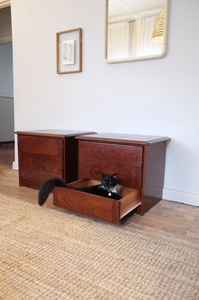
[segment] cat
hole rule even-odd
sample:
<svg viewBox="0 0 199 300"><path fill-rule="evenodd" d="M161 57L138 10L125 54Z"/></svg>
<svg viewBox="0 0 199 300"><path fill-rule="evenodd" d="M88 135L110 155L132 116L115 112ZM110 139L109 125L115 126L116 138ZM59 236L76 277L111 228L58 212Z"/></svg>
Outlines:
<svg viewBox="0 0 199 300"><path fill-rule="evenodd" d="M119 200L123 197L120 197L117 191L117 175L116 173L112 175L107 175L100 172L100 176L102 177L101 182L101 184L88 187L87 186L83 186L75 188L75 190L77 190L97 195L110 198L117 200ZM38 202L41 207L46 201L49 195L55 186L59 187L63 187L67 188L66 184L62 179L58 178L52 178L54 179L49 179L43 183L41 187L40 188L38 196Z"/></svg>
<svg viewBox="0 0 199 300"><path fill-rule="evenodd" d="M100 172L100 176L102 177L101 182L101 184L88 187L84 186L78 187L74 189L77 190L93 194L97 195L114 199L119 200L121 199L117 191L117 175L116 173L112 175L107 175Z"/></svg>

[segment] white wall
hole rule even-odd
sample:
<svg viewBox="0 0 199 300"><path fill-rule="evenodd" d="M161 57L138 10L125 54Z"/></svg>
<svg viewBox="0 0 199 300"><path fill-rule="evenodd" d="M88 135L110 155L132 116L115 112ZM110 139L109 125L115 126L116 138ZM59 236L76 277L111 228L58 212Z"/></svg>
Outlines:
<svg viewBox="0 0 199 300"><path fill-rule="evenodd" d="M14 81L15 116L15 130L31 130L52 128L86 130L90 130L98 132L114 132L159 135L172 137L167 147L164 198L170 200L199 205L199 142L198 133L199 123L198 119L199 103L198 99L199 89L198 80L199 62L198 58L199 48L198 32L199 22L198 14L199 8L199 1L176 0L170 2L170 16L168 53L164 59L110 65L103 62L103 10L104 6L102 0L58 0L11 0L13 29ZM80 26L83 30L83 73L56 75L56 32L72 29ZM17 157L13 166L17 167Z"/></svg>

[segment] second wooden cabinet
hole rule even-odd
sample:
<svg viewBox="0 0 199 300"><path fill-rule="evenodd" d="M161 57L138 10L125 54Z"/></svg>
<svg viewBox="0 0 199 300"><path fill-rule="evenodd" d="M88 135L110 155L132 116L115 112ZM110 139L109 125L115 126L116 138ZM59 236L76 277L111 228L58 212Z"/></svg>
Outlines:
<svg viewBox="0 0 199 300"><path fill-rule="evenodd" d="M166 137L149 136L128 134L119 134L106 133L102 134L88 135L76 137L79 142L78 167L78 174L79 180L68 184L69 189L54 187L54 205L99 219L118 224L122 218L132 210L139 214L144 214L162 199L164 179L165 158L166 150L166 142L170 139ZM107 174L117 173L119 194L123 198L119 200L110 199L73 190L74 187L84 185L88 186L101 183L100 172Z"/></svg>
<svg viewBox="0 0 199 300"><path fill-rule="evenodd" d="M19 185L36 189L39 189L42 183L47 179L55 177L61 178L66 181L66 183L76 180L78 177L78 141L74 138L83 134L89 134L92 132L87 132L64 130L40 130L36 131L16 132L18 136L18 148L19 170Z"/></svg>

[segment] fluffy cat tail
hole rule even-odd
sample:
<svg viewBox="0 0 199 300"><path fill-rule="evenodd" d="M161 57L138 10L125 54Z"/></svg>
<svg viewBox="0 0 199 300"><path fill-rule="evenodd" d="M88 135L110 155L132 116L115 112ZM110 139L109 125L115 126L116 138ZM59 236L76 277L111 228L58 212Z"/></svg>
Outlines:
<svg viewBox="0 0 199 300"><path fill-rule="evenodd" d="M54 179L49 179L47 180L41 185L38 196L38 204L41 206L45 203L49 195L55 186L60 187L67 187L65 182L62 179L58 178L52 178Z"/></svg>

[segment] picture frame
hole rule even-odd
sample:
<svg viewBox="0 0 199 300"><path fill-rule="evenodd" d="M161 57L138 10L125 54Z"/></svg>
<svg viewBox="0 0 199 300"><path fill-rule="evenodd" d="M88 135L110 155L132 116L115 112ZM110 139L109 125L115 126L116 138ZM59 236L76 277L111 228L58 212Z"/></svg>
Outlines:
<svg viewBox="0 0 199 300"><path fill-rule="evenodd" d="M57 74L62 74L71 73L82 72L82 29L80 28L75 28L77 29L73 29L65 31L57 32L56 35L56 40L57 60Z"/></svg>

